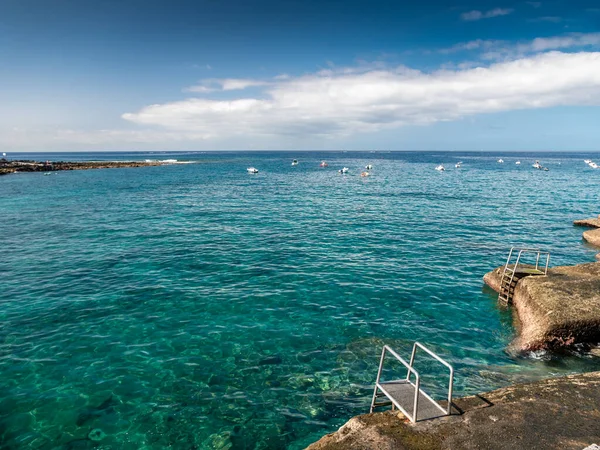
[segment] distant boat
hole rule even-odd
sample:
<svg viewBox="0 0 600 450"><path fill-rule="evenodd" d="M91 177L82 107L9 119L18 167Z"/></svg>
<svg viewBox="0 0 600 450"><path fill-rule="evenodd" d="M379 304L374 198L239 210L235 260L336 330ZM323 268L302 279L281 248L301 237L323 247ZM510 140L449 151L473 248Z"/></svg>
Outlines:
<svg viewBox="0 0 600 450"><path fill-rule="evenodd" d="M458 162L455 164L455 168L461 168L462 166L462 162L458 161L460 162Z"/></svg>
<svg viewBox="0 0 600 450"><path fill-rule="evenodd" d="M325 161L323 161L320 163L320 167L328 167L328 163Z"/></svg>
<svg viewBox="0 0 600 450"><path fill-rule="evenodd" d="M502 159L498 159L497 162L500 163L504 163L504 160Z"/></svg>
<svg viewBox="0 0 600 450"><path fill-rule="evenodd" d="M298 165L298 161L295 159L293 160L291 165L294 166Z"/></svg>
<svg viewBox="0 0 600 450"><path fill-rule="evenodd" d="M349 169L346 167L343 168L338 171L338 172L342 174L346 174L347 173Z"/></svg>
<svg viewBox="0 0 600 450"><path fill-rule="evenodd" d="M370 173L368 171L364 171L362 172L361 173L361 177L366 177L370 176Z"/></svg>
<svg viewBox="0 0 600 450"><path fill-rule="evenodd" d="M445 170L444 166L440 164L441 165L438 165L435 169L435 170L440 171L445 171Z"/></svg>
<svg viewBox="0 0 600 450"><path fill-rule="evenodd" d="M540 161L535 161L535 163L531 166L534 168L539 170L543 169L543 166L538 162Z"/></svg>
<svg viewBox="0 0 600 450"><path fill-rule="evenodd" d="M515 163L516 165L520 165L522 163L520 161L516 161Z"/></svg>
<svg viewBox="0 0 600 450"><path fill-rule="evenodd" d="M599 167L595 162L591 162L589 165L590 167L594 169L598 169Z"/></svg>
<svg viewBox="0 0 600 450"><path fill-rule="evenodd" d="M587 159L583 161L585 162L585 163L589 165L591 162L592 164L592 160Z"/></svg>
<svg viewBox="0 0 600 450"><path fill-rule="evenodd" d="M372 170L373 168L374 167L370 164L369 164L365 166L365 169L368 170Z"/></svg>
<svg viewBox="0 0 600 450"><path fill-rule="evenodd" d="M253 167L249 167L251 168L247 168L247 172L253 174L255 174L259 172L258 169L257 169Z"/></svg>

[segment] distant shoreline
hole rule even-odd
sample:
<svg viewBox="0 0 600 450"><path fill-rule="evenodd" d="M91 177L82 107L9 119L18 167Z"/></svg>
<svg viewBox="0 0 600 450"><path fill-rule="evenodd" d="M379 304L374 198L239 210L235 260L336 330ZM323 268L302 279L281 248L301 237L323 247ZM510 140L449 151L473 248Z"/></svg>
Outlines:
<svg viewBox="0 0 600 450"><path fill-rule="evenodd" d="M104 161L75 162L61 161L57 162L45 161L44 162L29 160L12 160L0 159L0 175L6 175L14 173L31 172L43 172L47 173L51 172L73 170L105 169L110 168L128 168L139 167L158 166L175 163L176 161Z"/></svg>

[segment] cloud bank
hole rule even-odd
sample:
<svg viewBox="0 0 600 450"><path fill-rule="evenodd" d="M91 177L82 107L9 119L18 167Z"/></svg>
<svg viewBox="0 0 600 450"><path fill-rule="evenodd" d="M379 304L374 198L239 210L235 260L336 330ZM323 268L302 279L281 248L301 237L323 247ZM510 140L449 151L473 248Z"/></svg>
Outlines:
<svg viewBox="0 0 600 450"><path fill-rule="evenodd" d="M551 52L507 62L497 63L489 66L457 70L443 70L427 73L402 67L393 69L351 70L330 70L311 75L261 81L262 90L259 95L241 96L228 100L204 98L190 98L185 100L147 106L136 112L123 114L124 119L142 126L157 127L170 133L204 139L216 139L236 136L344 136L412 125L424 125L442 121L451 121L479 114L567 105L600 105L600 52L565 53ZM533 41L535 48L557 47L560 42ZM246 86L260 86L252 83Z"/></svg>

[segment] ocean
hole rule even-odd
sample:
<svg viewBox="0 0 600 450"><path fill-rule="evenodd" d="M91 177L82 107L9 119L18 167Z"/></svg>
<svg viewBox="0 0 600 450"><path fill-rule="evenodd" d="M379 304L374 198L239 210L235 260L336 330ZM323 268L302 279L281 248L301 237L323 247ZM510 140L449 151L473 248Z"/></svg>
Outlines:
<svg viewBox="0 0 600 450"><path fill-rule="evenodd" d="M482 286L482 275L505 262L510 246L540 247L551 252L550 266L591 262L598 250L586 245L571 221L600 214L600 171L589 168L582 159L600 159L600 154L552 153L376 152L245 152L9 154L9 158L48 160L123 160L174 159L194 163L155 167L16 174L0 177L0 447L8 449L160 449L300 449L337 428L354 415L367 412L383 343L408 357L413 341L423 342L455 366L455 396L474 394L516 382L590 370L600 370L600 360L581 350L563 354L516 354L508 348L515 335L512 309L499 305L495 294ZM423 362L425 390L444 397L444 368ZM545 172L531 168L536 159L550 169ZM369 177L359 176L366 164L374 165ZM433 170L441 162L446 172ZM259 174L245 172L252 165Z"/></svg>

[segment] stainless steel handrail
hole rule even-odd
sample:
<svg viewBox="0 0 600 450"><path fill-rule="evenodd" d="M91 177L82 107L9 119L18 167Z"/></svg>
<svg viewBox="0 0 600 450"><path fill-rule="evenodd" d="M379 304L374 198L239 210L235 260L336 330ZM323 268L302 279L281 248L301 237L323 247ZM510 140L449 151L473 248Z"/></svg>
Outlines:
<svg viewBox="0 0 600 450"><path fill-rule="evenodd" d="M445 411L443 407L439 403L428 396L431 401L441 410L450 416L451 410L452 402L453 380L454 370L452 366L440 357L420 343L416 341L413 346L410 362L410 366L412 367L414 362L415 357L417 348L420 348L427 353L432 357L442 364L446 366L450 370L449 379L448 401L447 410Z"/></svg>
<svg viewBox="0 0 600 450"><path fill-rule="evenodd" d="M386 351L390 353L408 369L408 374L414 373L415 377L415 393L413 405L413 417L397 402L392 397L387 395L397 408L398 407L412 422L416 422L418 409L418 396L420 389L420 377L417 371L410 365L392 349L388 345L384 345L380 361L376 382L376 387L373 395L373 399L370 410L372 414L374 406L377 391L377 387L385 392L385 391L380 384L380 379L384 361L385 359Z"/></svg>
<svg viewBox="0 0 600 450"><path fill-rule="evenodd" d="M372 413L376 403L377 389L381 390L391 401L399 409L413 422L418 421L418 414L419 394L421 394L433 403L439 409L445 414L451 414L454 370L451 365L420 343L415 341L411 355L409 364L393 350L388 345L384 345L380 360L375 387L372 399L370 411ZM420 389L420 377L418 371L415 370L413 366L415 359L417 347L421 349L438 361L450 369L449 387L448 394L448 406L446 410L436 401L426 393ZM415 387L415 391L413 403L413 412L412 416L386 391L385 386L386 382L381 385L380 381L384 363L387 351L406 367L407 371L406 379L402 381ZM415 377L415 383L413 384L410 379L412 373Z"/></svg>
<svg viewBox="0 0 600 450"><path fill-rule="evenodd" d="M500 298L502 294L502 284L505 278L506 272L510 270L511 276L508 285L508 289L510 289L516 273L523 254L528 253L536 253L536 259L535 270L539 270L539 261L541 256L545 254L546 258L544 271L544 275L547 275L548 268L549 264L550 254L548 251L543 251L539 249L535 248L521 248L518 253L516 261L512 269L509 269L510 262L513 254L517 247L511 247L502 275L501 280L500 290L499 297ZM507 303L508 301L508 293L507 295Z"/></svg>

